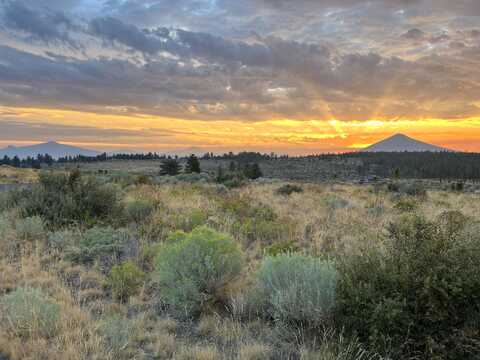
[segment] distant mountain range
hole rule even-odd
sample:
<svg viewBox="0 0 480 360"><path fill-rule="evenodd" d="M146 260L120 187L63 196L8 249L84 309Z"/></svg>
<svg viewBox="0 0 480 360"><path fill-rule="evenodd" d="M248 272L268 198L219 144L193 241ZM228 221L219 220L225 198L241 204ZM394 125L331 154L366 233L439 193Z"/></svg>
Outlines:
<svg viewBox="0 0 480 360"><path fill-rule="evenodd" d="M86 156L96 156L102 153L95 150L84 148L63 144L53 141L27 146L15 146L11 145L0 150L0 158L7 156L11 158L17 156L21 159L29 157L35 157L39 154L43 155L48 154L57 160L60 157L81 155ZM366 148L359 150L363 152L437 152L453 151L448 149L419 141L402 134L398 134L376 143ZM172 155L187 156L193 153L197 155L201 155L207 151L205 149L191 147L193 148L179 149L173 152L168 152L165 154ZM131 153L136 153L128 149L124 151L117 151L111 152L108 154Z"/></svg>
<svg viewBox="0 0 480 360"><path fill-rule="evenodd" d="M104 152L102 152L95 150L62 144L55 141L49 141L49 142L26 146L15 146L11 145L0 150L0 159L7 155L10 159L17 155L21 159L29 157L35 157L39 154L43 155L48 154L57 160L60 157L81 155L86 156L96 156ZM174 151L164 152L158 152L162 154L169 155L187 156L193 154L200 156L207 152L206 150L200 148L192 147L191 148L179 149ZM146 153L149 151L117 150L115 151L107 152L108 155L121 154L127 154Z"/></svg>
<svg viewBox="0 0 480 360"><path fill-rule="evenodd" d="M35 157L39 154L43 155L48 154L57 160L60 157L81 155L86 156L95 156L100 154L100 152L94 150L82 148L74 146L62 144L54 141L49 141L51 142L37 144L29 146L15 146L11 145L0 150L0 157L7 156L11 158L17 156L21 159L29 157Z"/></svg>
<svg viewBox="0 0 480 360"><path fill-rule="evenodd" d="M374 144L366 148L359 150L365 152L451 152L452 150L437 146L413 139L403 134L397 134Z"/></svg>

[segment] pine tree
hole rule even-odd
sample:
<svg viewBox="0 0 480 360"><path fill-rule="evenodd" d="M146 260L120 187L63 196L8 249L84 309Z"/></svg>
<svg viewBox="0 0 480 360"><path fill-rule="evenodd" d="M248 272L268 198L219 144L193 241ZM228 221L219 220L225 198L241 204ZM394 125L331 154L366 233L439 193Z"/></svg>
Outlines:
<svg viewBox="0 0 480 360"><path fill-rule="evenodd" d="M160 175L165 176L163 175L168 175L173 176L178 175L180 171L180 166L177 160L170 158L166 158L160 165Z"/></svg>
<svg viewBox="0 0 480 360"><path fill-rule="evenodd" d="M218 183L222 183L225 179L224 171L222 165L218 165L220 166L217 168L216 180Z"/></svg>
<svg viewBox="0 0 480 360"><path fill-rule="evenodd" d="M199 173L201 172L200 163L197 157L193 154L187 159L185 170L186 173Z"/></svg>
<svg viewBox="0 0 480 360"><path fill-rule="evenodd" d="M400 177L400 170L399 168L395 168L393 175L394 178L398 180Z"/></svg>
<svg viewBox="0 0 480 360"><path fill-rule="evenodd" d="M262 172L258 164L259 163L253 163L251 164L246 164L244 170L244 174L247 178L252 180L257 179L263 176Z"/></svg>

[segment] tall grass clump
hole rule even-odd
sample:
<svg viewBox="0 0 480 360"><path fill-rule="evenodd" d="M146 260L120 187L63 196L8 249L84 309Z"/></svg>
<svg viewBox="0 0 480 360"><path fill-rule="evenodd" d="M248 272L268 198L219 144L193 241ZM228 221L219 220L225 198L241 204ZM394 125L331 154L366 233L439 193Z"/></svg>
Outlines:
<svg viewBox="0 0 480 360"><path fill-rule="evenodd" d="M2 323L1 327L6 327L6 330L18 336L27 337L34 337L36 336L49 337L55 334L60 316L60 306L50 299L38 289L25 287L26 288L19 288L12 292L3 296L0 300L0 309L2 309Z"/></svg>
<svg viewBox="0 0 480 360"><path fill-rule="evenodd" d="M100 332L104 340L105 345L108 352L114 358L125 358L127 355L127 349L132 343L135 327L133 321L118 314L115 314L102 319L100 328Z"/></svg>
<svg viewBox="0 0 480 360"><path fill-rule="evenodd" d="M215 231L206 227L198 227L190 233L177 232L170 236L166 245L161 249L156 259L156 271L160 287L160 292L164 301L180 314L187 316L198 315L204 306L222 300L222 291L226 285L239 275L243 265L243 256L241 250L230 236Z"/></svg>
<svg viewBox="0 0 480 360"><path fill-rule="evenodd" d="M478 271L478 260L480 256L480 224L471 224L462 216L452 213L443 215L435 221L430 221L419 215L403 216L389 226L385 251L371 249L365 253L348 259L342 272L339 309L345 328L354 331L362 341L367 342L379 351L394 358L413 358L424 353L423 359L475 359L480 353L480 300L480 275Z"/></svg>
<svg viewBox="0 0 480 360"><path fill-rule="evenodd" d="M335 305L338 274L333 262L299 254L281 254L274 257L268 257L264 260L256 274L256 281L253 294L253 298L260 312L275 320L288 324L303 324L309 326L316 327L325 323L330 319Z"/></svg>
<svg viewBox="0 0 480 360"><path fill-rule="evenodd" d="M324 330L320 333L318 346L314 349L303 347L300 351L300 360L384 360L380 355L371 352L365 349L364 345L359 342L357 338L345 337L343 333L338 333L333 329L329 328Z"/></svg>

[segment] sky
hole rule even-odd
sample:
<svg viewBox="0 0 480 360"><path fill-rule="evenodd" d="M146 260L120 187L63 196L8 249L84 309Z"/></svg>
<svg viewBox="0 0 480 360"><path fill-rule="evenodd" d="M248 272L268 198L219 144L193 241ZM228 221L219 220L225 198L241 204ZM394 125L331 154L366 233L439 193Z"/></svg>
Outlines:
<svg viewBox="0 0 480 360"><path fill-rule="evenodd" d="M417 139L456 150L480 151L480 0L36 0L0 0L0 147L11 144L24 145L52 140L102 150L168 151L195 149L216 152L247 150L295 154L353 151L397 133L404 133Z"/></svg>

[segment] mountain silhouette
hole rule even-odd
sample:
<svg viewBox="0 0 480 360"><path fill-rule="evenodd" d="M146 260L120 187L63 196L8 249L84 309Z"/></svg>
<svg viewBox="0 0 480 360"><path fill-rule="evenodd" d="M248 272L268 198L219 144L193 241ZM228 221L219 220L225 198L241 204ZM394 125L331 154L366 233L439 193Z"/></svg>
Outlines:
<svg viewBox="0 0 480 360"><path fill-rule="evenodd" d="M451 150L416 140L403 134L397 134L378 142L366 148L361 150L365 152L440 152L451 151Z"/></svg>
<svg viewBox="0 0 480 360"><path fill-rule="evenodd" d="M100 152L94 150L82 148L74 146L62 144L54 141L49 141L49 142L26 146L15 146L11 145L6 147L7 148L0 149L0 157L7 156L11 158L17 156L21 159L29 157L35 157L40 154L42 155L47 154L56 159L60 157L81 155L86 156L95 156L100 154Z"/></svg>

